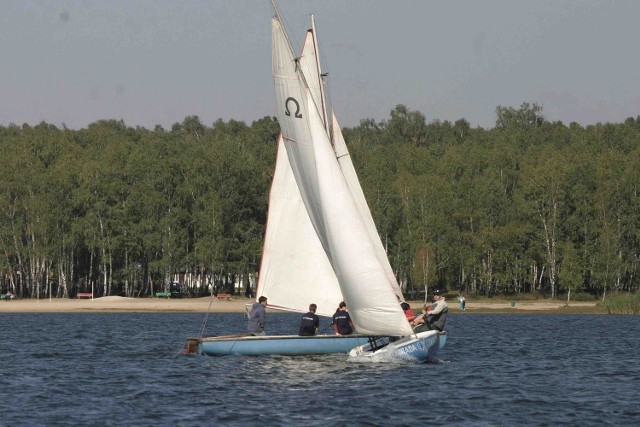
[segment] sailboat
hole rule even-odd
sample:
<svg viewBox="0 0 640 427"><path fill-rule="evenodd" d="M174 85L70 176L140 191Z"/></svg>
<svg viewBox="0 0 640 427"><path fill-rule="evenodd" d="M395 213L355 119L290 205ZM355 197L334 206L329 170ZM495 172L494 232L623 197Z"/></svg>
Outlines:
<svg viewBox="0 0 640 427"><path fill-rule="evenodd" d="M188 346L192 352L210 355L238 354L251 355L281 354L286 355L349 353L350 357L379 360L396 359L424 360L434 357L446 341L446 334L432 331L415 334L408 322L400 305L404 299L375 226L334 112L327 107L314 20L306 35L301 54L295 54L274 2L275 15L272 20L272 66L276 94L277 116L282 130L279 137L275 172L269 198L269 209L264 246L256 296L266 296L271 309L304 313L311 302L317 305L317 315L331 317L340 301L345 301L358 334L348 336L318 335L312 337L288 336L253 336L239 335L188 339Z"/></svg>

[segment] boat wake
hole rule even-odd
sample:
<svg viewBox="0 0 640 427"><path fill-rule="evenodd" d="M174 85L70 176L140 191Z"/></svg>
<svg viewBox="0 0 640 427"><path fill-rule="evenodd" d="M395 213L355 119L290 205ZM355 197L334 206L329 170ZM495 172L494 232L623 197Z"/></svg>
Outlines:
<svg viewBox="0 0 640 427"><path fill-rule="evenodd" d="M431 360L419 360L405 355L401 355L393 352L378 352L371 354L365 354L354 356L350 356L348 359L349 362L358 363L385 363L408 364L428 363Z"/></svg>

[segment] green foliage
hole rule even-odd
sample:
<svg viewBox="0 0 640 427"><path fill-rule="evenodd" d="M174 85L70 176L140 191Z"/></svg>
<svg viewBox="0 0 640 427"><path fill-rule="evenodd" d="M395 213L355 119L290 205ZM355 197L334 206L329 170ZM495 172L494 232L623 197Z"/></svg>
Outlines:
<svg viewBox="0 0 640 427"><path fill-rule="evenodd" d="M542 107L538 104L523 103L519 109L508 107L498 106L496 109L496 128L503 130L515 130L528 131L535 127L541 126L544 122L544 118L542 114Z"/></svg>
<svg viewBox="0 0 640 427"><path fill-rule="evenodd" d="M583 283L582 272L584 270L580 263L580 261L574 246L572 242L565 242L563 246L562 257L558 275L560 288L568 292L567 302L572 299L575 300L575 291L581 288Z"/></svg>
<svg viewBox="0 0 640 427"><path fill-rule="evenodd" d="M275 138L279 130L276 119L266 117L249 127L240 121L216 122L213 127L203 126L198 117L192 116L173 126L170 133L157 126L154 131L129 128L121 121L99 121L80 131L61 130L49 125L0 128L0 246L1 250L0 273L2 290L11 289L22 296L39 296L51 292L56 296L66 296L93 288L96 294L150 295L154 288L163 288L177 273L203 282L202 286L190 286L192 291L204 292L207 282L226 283L239 276L255 273L258 269L266 211L266 200L275 157Z"/></svg>
<svg viewBox="0 0 640 427"><path fill-rule="evenodd" d="M573 293L572 291L571 297L571 301L582 302L592 302L594 301L598 298L592 294L583 292L577 292Z"/></svg>
<svg viewBox="0 0 640 427"><path fill-rule="evenodd" d="M472 128L466 120L429 122L423 114L398 104L385 122L363 119L358 126L343 131L372 214L394 270L405 291L420 300L425 285L490 297L501 293L517 300L571 292L571 301L597 295L635 292L639 289L640 205L640 117L622 122L585 126L546 121L539 105L523 103L519 108L497 107L494 129ZM0 127L0 286L23 296L65 296L94 287L96 294L150 295L180 274L189 293L202 293L209 283L231 292L234 280L258 273L279 124L268 116L249 125L234 120L203 124L197 116L190 116L166 130L127 127L123 121L99 121L76 131L45 124Z"/></svg>

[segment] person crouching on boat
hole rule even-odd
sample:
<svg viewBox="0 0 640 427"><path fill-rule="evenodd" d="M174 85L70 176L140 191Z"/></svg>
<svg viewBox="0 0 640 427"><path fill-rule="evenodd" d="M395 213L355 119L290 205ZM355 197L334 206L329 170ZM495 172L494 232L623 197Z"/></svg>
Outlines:
<svg viewBox="0 0 640 427"><path fill-rule="evenodd" d="M248 326L248 331L250 335L257 336L265 336L265 325L266 313L267 297L261 296L256 303L253 304L251 311L249 315Z"/></svg>
<svg viewBox="0 0 640 427"><path fill-rule="evenodd" d="M346 303L344 301L340 303L338 309L333 316L333 327L336 335L349 335L353 333L354 327L349 314L347 311Z"/></svg>
<svg viewBox="0 0 640 427"><path fill-rule="evenodd" d="M416 317L410 305L406 302L403 302L400 304L406 317L409 322L413 321Z"/></svg>
<svg viewBox="0 0 640 427"><path fill-rule="evenodd" d="M431 310L418 316L410 323L414 328L415 333L433 330L443 331L448 311L448 306L440 290L436 290L434 294L434 302L431 306Z"/></svg>
<svg viewBox="0 0 640 427"><path fill-rule="evenodd" d="M309 308L309 312L303 315L301 321L299 331L299 336L314 336L319 328L319 317L315 313L317 309L317 304L310 304Z"/></svg>

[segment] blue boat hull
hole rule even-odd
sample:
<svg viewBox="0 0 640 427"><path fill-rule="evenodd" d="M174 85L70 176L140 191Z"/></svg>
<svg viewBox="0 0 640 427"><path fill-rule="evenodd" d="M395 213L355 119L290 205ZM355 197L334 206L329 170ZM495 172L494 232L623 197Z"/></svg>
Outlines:
<svg viewBox="0 0 640 427"><path fill-rule="evenodd" d="M217 356L238 354L251 356L270 355L310 355L340 353L346 353L356 347L369 343L369 336L351 336L324 335L305 337L293 335L285 336L226 336L191 339L191 341L197 340L191 345L197 345L195 352L202 355ZM378 337L377 340L389 340L386 338Z"/></svg>
<svg viewBox="0 0 640 427"><path fill-rule="evenodd" d="M445 345L447 337L446 332L430 331L422 332L393 341L383 347L373 347L368 343L362 346L354 348L349 352L349 356L355 360L380 362L399 361L423 362L435 359L438 352Z"/></svg>

